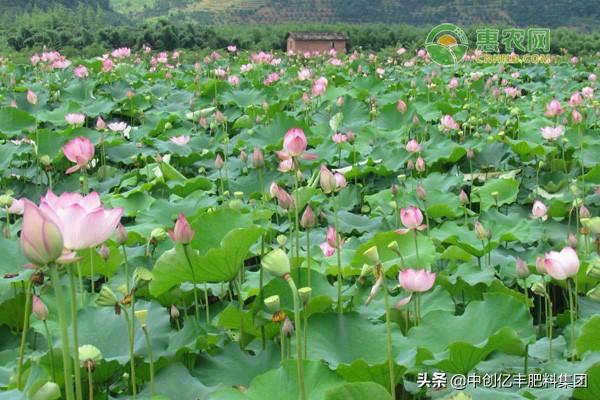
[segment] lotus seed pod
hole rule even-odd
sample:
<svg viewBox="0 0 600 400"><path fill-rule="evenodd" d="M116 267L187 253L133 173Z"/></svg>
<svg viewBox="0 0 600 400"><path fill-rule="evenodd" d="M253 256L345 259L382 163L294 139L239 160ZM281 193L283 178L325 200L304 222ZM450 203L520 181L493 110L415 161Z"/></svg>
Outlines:
<svg viewBox="0 0 600 400"><path fill-rule="evenodd" d="M265 299L264 302L265 305L270 311L274 313L280 310L281 309L280 304L280 298L278 295L274 295Z"/></svg>
<svg viewBox="0 0 600 400"><path fill-rule="evenodd" d="M280 249L275 249L264 256L261 261L261 264L263 268L275 276L284 277L290 274L290 262L288 257L284 250Z"/></svg>

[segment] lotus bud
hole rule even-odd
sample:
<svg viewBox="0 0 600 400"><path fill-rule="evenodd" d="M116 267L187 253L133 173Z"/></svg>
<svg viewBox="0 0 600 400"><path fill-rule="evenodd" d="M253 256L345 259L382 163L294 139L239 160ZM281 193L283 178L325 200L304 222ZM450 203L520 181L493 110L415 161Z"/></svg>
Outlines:
<svg viewBox="0 0 600 400"><path fill-rule="evenodd" d="M278 295L274 295L266 298L264 301L265 306L273 313L279 312L281 308L280 303L280 298Z"/></svg>
<svg viewBox="0 0 600 400"><path fill-rule="evenodd" d="M401 174L397 176L397 178L400 184L403 184L406 180L406 176L405 174Z"/></svg>
<svg viewBox="0 0 600 400"><path fill-rule="evenodd" d="M55 261L62 255L63 249L63 239L61 231L55 223L33 203L25 199L24 212L20 242L23 255L31 262L37 265L43 266Z"/></svg>
<svg viewBox="0 0 600 400"><path fill-rule="evenodd" d="M535 265L536 269L536 273L537 272L542 275L546 273L546 270L543 257L538 257L537 256Z"/></svg>
<svg viewBox="0 0 600 400"><path fill-rule="evenodd" d="M294 327L291 321L288 317L285 317L285 319L282 327L282 331L288 338L291 337L294 332Z"/></svg>
<svg viewBox="0 0 600 400"><path fill-rule="evenodd" d="M393 182L390 188L391 194L395 197L398 193L398 188L396 184L394 183Z"/></svg>
<svg viewBox="0 0 600 400"><path fill-rule="evenodd" d="M135 316L138 321L143 329L147 328L148 309L142 309L140 310L135 310Z"/></svg>
<svg viewBox="0 0 600 400"><path fill-rule="evenodd" d="M262 152L259 147L254 147L252 158L252 164L254 168L262 167L264 164L264 157Z"/></svg>
<svg viewBox="0 0 600 400"><path fill-rule="evenodd" d="M127 242L128 238L128 234L126 230L122 224L117 225L116 234L116 240L119 245L123 245Z"/></svg>
<svg viewBox="0 0 600 400"><path fill-rule="evenodd" d="M54 382L48 381L41 386L34 394L29 397L32 400L56 400L61 398L61 391L59 385Z"/></svg>
<svg viewBox="0 0 600 400"><path fill-rule="evenodd" d="M490 234L489 230L485 229L482 224L478 221L476 221L475 226L475 232L478 239L484 241L482 240L488 239L490 238Z"/></svg>
<svg viewBox="0 0 600 400"><path fill-rule="evenodd" d="M180 213L176 222L175 226L173 230L168 232L171 238L175 243L185 244L185 245L190 243L195 235L195 231L191 227L184 214Z"/></svg>
<svg viewBox="0 0 600 400"><path fill-rule="evenodd" d="M240 152L239 158L245 163L248 159L248 156L245 150L242 149Z"/></svg>
<svg viewBox="0 0 600 400"><path fill-rule="evenodd" d="M411 159L410 158L407 162L406 169L410 171L412 171L414 168L414 161Z"/></svg>
<svg viewBox="0 0 600 400"><path fill-rule="evenodd" d="M99 295L95 303L100 306L108 306L112 307L118 304L118 300L115 294L109 286L103 285L99 293Z"/></svg>
<svg viewBox="0 0 600 400"><path fill-rule="evenodd" d="M99 253L102 260L106 262L109 259L110 255L110 250L106 243L102 243L100 247Z"/></svg>
<svg viewBox="0 0 600 400"><path fill-rule="evenodd" d="M308 229L314 227L316 223L316 217L311 207L307 206L301 217L300 224L304 229Z"/></svg>
<svg viewBox="0 0 600 400"><path fill-rule="evenodd" d="M516 263L516 273L517 277L521 278L525 278L529 276L529 270L526 262L520 258L518 257L517 256Z"/></svg>
<svg viewBox="0 0 600 400"><path fill-rule="evenodd" d="M312 292L312 288L310 287L303 287L298 289L298 293L304 305L305 304L306 304L310 298Z"/></svg>
<svg viewBox="0 0 600 400"><path fill-rule="evenodd" d="M467 158L472 160L473 158L474 160L475 154L475 153L473 149L471 148L470 147L467 151Z"/></svg>
<svg viewBox="0 0 600 400"><path fill-rule="evenodd" d="M579 208L579 214L580 218L590 218L591 215L587 207L586 208L584 204L581 204Z"/></svg>
<svg viewBox="0 0 600 400"><path fill-rule="evenodd" d="M176 319L180 317L180 312L178 308L177 308L175 304L172 304L169 310L170 317L173 319Z"/></svg>
<svg viewBox="0 0 600 400"><path fill-rule="evenodd" d="M467 193L463 190L462 189L459 195L459 199L461 203L462 204L464 205L469 203L469 199Z"/></svg>
<svg viewBox="0 0 600 400"><path fill-rule="evenodd" d="M37 319L41 321L45 321L47 319L48 313L48 309L47 307L40 298L34 294L32 296L32 313L35 317Z"/></svg>
<svg viewBox="0 0 600 400"><path fill-rule="evenodd" d="M373 246L369 248L362 255L369 261L371 265L376 265L380 263L380 260L377 247Z"/></svg>
<svg viewBox="0 0 600 400"><path fill-rule="evenodd" d="M31 90L28 90L27 93L26 98L29 104L36 105L38 100L36 93Z"/></svg>
<svg viewBox="0 0 600 400"><path fill-rule="evenodd" d="M424 172L426 168L424 159L420 156L419 156L415 164L415 169L419 172Z"/></svg>
<svg viewBox="0 0 600 400"><path fill-rule="evenodd" d="M275 249L267 254L262 258L261 263L262 267L273 275L278 276L284 278L290 274L290 262L288 257L286 253L281 249Z"/></svg>
<svg viewBox="0 0 600 400"><path fill-rule="evenodd" d="M363 204L361 207L361 213L366 214L370 213L371 209L367 204Z"/></svg>
<svg viewBox="0 0 600 400"><path fill-rule="evenodd" d="M416 191L415 189L417 195L420 199L425 200L426 198L426 191L424 187L420 185L418 187L417 185Z"/></svg>
<svg viewBox="0 0 600 400"><path fill-rule="evenodd" d="M220 154L217 154L216 158L215 159L215 163L214 161L215 168L220 170L223 166L224 165L224 161Z"/></svg>
<svg viewBox="0 0 600 400"><path fill-rule="evenodd" d="M572 233L569 233L568 235L567 242L568 246L573 248L577 248L578 244L578 240L576 236Z"/></svg>

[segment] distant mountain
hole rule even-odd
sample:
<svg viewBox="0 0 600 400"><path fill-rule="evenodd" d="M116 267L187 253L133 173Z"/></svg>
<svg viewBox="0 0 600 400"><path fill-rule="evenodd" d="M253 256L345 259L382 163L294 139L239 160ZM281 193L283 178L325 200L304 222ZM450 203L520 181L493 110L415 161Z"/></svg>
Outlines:
<svg viewBox="0 0 600 400"><path fill-rule="evenodd" d="M268 24L294 22L349 23L399 23L415 25L433 25L443 22L451 22L461 25L494 25L549 28L568 27L583 31L597 30L600 19L600 0L527 0L489 0L485 1L471 0L262 0L17 0L0 0L0 10L29 10L33 8L47 8L57 5L72 7L83 4L110 10L136 21L166 17L181 20L187 20L210 24Z"/></svg>
<svg viewBox="0 0 600 400"><path fill-rule="evenodd" d="M471 0L263 0L110 0L111 5L114 11L132 16L151 18L167 16L179 19L192 19L214 24L233 23L248 23L266 24L292 22L401 23L417 25L431 25L443 22L452 22L463 25L484 24L557 28L562 26L586 30L597 29L597 24L600 19L600 6L597 0L559 0L555 1L541 0L491 0L485 1Z"/></svg>

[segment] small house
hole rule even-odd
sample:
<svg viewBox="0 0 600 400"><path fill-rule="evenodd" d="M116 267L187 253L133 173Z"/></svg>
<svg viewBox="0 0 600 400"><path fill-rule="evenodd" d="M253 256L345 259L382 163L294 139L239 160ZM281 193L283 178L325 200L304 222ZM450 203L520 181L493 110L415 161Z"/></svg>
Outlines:
<svg viewBox="0 0 600 400"><path fill-rule="evenodd" d="M327 52L333 49L338 53L346 53L347 36L345 33L337 32L289 32L287 35L287 52L293 51L294 53L315 52Z"/></svg>

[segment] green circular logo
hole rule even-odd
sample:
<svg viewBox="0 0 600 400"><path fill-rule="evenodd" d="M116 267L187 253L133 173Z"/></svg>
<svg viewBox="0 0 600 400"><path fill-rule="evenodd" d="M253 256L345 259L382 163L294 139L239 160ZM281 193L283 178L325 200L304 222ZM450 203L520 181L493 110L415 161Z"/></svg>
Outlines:
<svg viewBox="0 0 600 400"><path fill-rule="evenodd" d="M464 31L460 28L453 24L448 23L444 23L433 28L429 33L425 42L425 47L431 59L438 64L447 66L456 64L461 61L468 50L468 40Z"/></svg>

